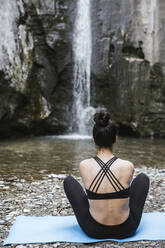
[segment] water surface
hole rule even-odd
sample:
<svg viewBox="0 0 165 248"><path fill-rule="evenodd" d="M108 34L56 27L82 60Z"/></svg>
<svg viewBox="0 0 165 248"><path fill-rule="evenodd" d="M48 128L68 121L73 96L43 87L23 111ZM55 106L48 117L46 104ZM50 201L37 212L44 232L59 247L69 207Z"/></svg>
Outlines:
<svg viewBox="0 0 165 248"><path fill-rule="evenodd" d="M90 138L86 136L86 139L79 139L82 137L75 137L71 139L66 136L55 137L57 136L53 136L49 137L36 137L17 140L3 141L0 142L0 177L6 180L10 180L14 177L32 180L33 179L39 179L46 175L51 173L56 174L68 174L70 173L78 175L78 166L81 160L94 156L95 156L96 152L95 146ZM134 138L120 138L118 143L115 148L115 156L132 161L136 167L144 167L142 166L164 169L165 167L165 140L136 139Z"/></svg>

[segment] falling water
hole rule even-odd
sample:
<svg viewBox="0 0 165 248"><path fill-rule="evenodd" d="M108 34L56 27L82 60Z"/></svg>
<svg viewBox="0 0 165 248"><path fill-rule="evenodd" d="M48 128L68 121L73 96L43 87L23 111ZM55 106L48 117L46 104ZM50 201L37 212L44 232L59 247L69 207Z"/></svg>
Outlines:
<svg viewBox="0 0 165 248"><path fill-rule="evenodd" d="M94 112L94 108L90 106L90 78L91 70L90 72L91 62L91 52L92 48L91 41L91 29L90 6L90 0L77 0L77 11L74 29L73 38L73 44L74 66L73 81L74 85L73 94L74 97L73 106L72 132L77 132L80 134L88 134L89 130L91 117Z"/></svg>
<svg viewBox="0 0 165 248"><path fill-rule="evenodd" d="M151 0L147 1L141 1L141 14L140 19L144 29L145 33L144 40L143 38L145 53L145 57L152 65L158 61L159 59L159 46L160 42L159 37L160 37L158 33L159 31L158 22L159 24L158 17L158 1L156 0Z"/></svg>

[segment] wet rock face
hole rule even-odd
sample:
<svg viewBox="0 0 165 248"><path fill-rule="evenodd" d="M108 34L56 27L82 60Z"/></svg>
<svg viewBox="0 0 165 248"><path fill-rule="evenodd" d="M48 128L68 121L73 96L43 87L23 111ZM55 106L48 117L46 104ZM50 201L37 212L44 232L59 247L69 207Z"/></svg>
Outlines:
<svg viewBox="0 0 165 248"><path fill-rule="evenodd" d="M26 134L32 133L37 134L53 134L62 133L67 130L70 117L73 94L72 77L73 73L72 40L77 0L6 0L1 4L0 13L0 137L4 137L19 133ZM136 134L144 136L165 136L165 84L164 80L165 68L165 51L164 47L165 39L165 21L164 17L165 9L165 0L150 0L146 1L134 0L91 0L92 36L93 47L92 56L92 106L104 106L111 110L112 114L119 124L121 134Z"/></svg>
<svg viewBox="0 0 165 248"><path fill-rule="evenodd" d="M47 134L62 133L67 129L69 120L68 111L71 108L72 102L72 32L74 20L74 3L70 0L66 2L61 0L56 1L52 0L46 1L36 1L32 0L30 4L29 1L26 1L26 9L28 13L27 23L28 27L32 31L35 42L34 59L34 67L35 79L38 84L39 89L42 96L46 100L48 112L44 110L44 105L43 108L44 112L43 119L41 118L35 119L32 125L32 131L38 134L47 133Z"/></svg>
<svg viewBox="0 0 165 248"><path fill-rule="evenodd" d="M0 39L0 121L0 137L5 137L15 133L24 133L38 132L38 124L42 133L49 131L54 133L65 131L68 120L67 113L72 97L72 87L71 83L72 71L71 41L72 28L74 20L74 3L70 0L66 1L58 0L49 0L45 1L31 0L24 0L12 1L8 0L2 3L0 10L0 28L1 32Z"/></svg>
<svg viewBox="0 0 165 248"><path fill-rule="evenodd" d="M31 32L27 31L27 27L22 23L18 24L19 19L21 15L24 15L24 9L21 2L16 1L12 1L7 0L1 4L0 13L0 28L1 32L0 39L0 131L0 136L3 137L7 134L8 136L11 129L15 129L17 125L15 119L18 119L18 108L22 108L26 102L26 98L25 94L27 85L28 78L32 67L32 60L33 40ZM22 126L21 122L19 125Z"/></svg>
<svg viewBox="0 0 165 248"><path fill-rule="evenodd" d="M164 31L165 27L164 20L165 2L161 0L157 1L153 0L145 1L120 1L92 0L92 22L93 52L92 75L93 105L97 106L102 105L110 109L113 115L119 124L121 134L135 134L145 136L165 136L165 106L164 82L165 64L165 57L164 42L165 36Z"/></svg>

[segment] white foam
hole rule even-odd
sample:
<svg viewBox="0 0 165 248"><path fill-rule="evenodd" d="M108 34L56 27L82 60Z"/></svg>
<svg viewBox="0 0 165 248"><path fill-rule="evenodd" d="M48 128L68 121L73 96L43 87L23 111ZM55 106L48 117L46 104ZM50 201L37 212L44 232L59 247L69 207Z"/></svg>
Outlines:
<svg viewBox="0 0 165 248"><path fill-rule="evenodd" d="M51 138L61 139L74 140L87 140L92 139L92 136L87 135L73 134L69 134L67 135L59 135L51 136Z"/></svg>

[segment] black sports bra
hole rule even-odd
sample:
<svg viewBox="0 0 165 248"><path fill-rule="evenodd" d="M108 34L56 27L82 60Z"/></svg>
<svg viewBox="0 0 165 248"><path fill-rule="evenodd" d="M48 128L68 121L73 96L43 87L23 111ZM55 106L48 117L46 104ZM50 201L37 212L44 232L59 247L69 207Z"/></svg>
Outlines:
<svg viewBox="0 0 165 248"><path fill-rule="evenodd" d="M89 199L111 199L128 198L129 196L129 192L130 188L125 189L118 180L115 176L110 169L110 167L117 158L118 157L115 157L111 158L108 162L104 163L100 158L96 156L94 158L101 168L93 180L89 188L90 189L86 189L86 192ZM116 192L106 193L97 193L99 187L102 181L105 176L106 176Z"/></svg>

